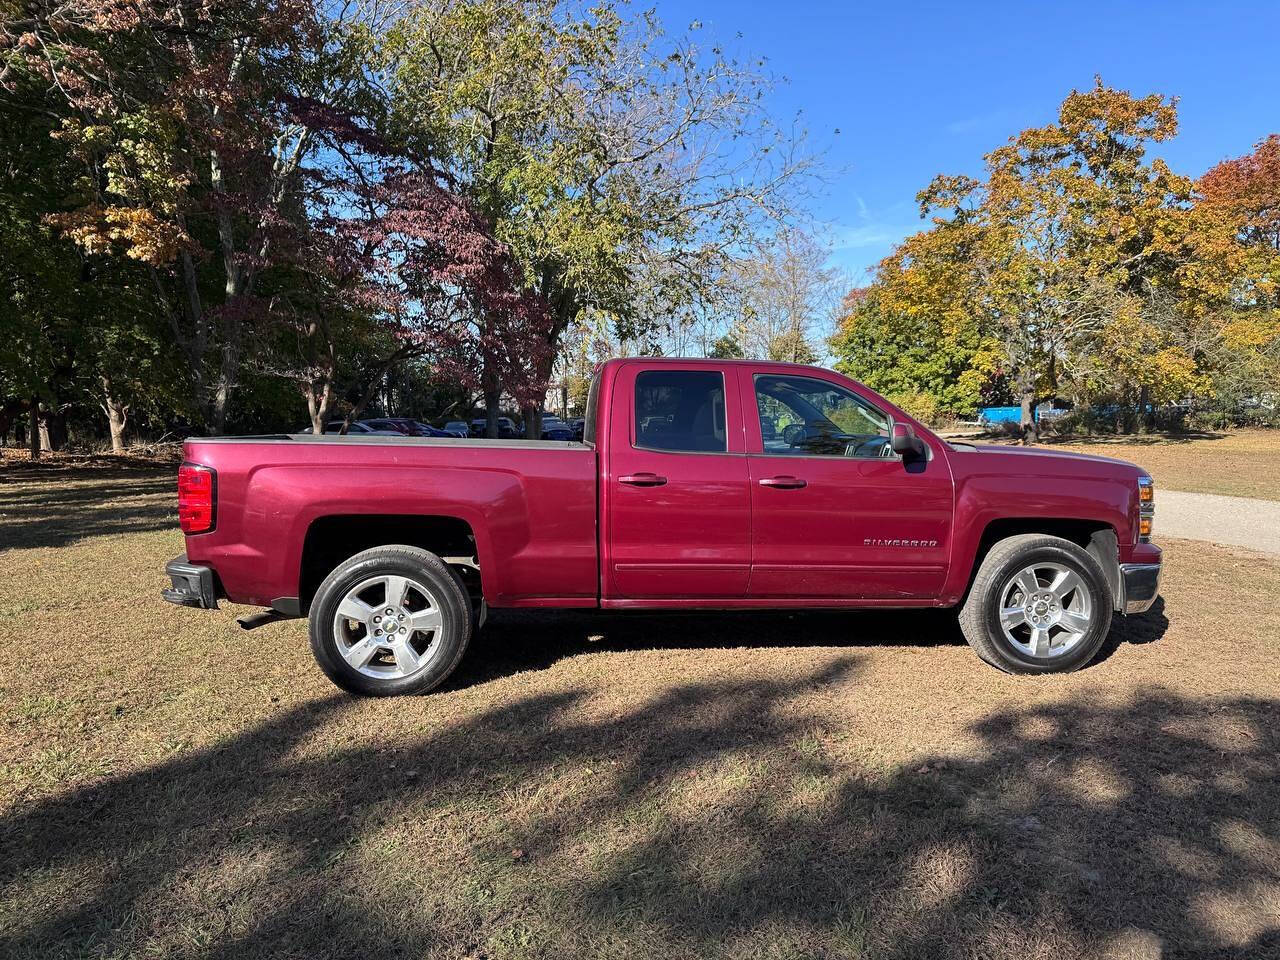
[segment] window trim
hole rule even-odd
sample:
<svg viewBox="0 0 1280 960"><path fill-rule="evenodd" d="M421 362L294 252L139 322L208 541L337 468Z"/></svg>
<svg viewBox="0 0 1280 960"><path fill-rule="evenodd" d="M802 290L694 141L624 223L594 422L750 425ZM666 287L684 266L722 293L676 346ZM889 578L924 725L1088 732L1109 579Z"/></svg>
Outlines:
<svg viewBox="0 0 1280 960"><path fill-rule="evenodd" d="M679 367L668 369L657 367L640 368L631 379L630 416L629 441L632 449L651 453L682 456L741 456L741 453L729 450L730 444L728 379L723 369L687 367ZM680 450L648 446L639 442L638 427L638 410L636 400L636 393L639 388L641 378L645 373L683 373L714 374L720 378L721 391L724 416L724 435L725 449L708 451Z"/></svg>
<svg viewBox="0 0 1280 960"><path fill-rule="evenodd" d="M804 374L797 374L766 371L754 371L751 376L751 394L752 406L756 413L756 425L761 447L760 455L765 456L793 458L808 458L864 462L885 462L902 461L903 457L891 448L893 426L896 421L892 415L854 390L825 378ZM762 377L781 379L800 379L824 385L829 389L842 391L852 397L857 403L883 417L886 421L888 434L885 438L890 444L891 456L864 457L841 454L804 453L780 453L767 450L764 445L764 435L756 383Z"/></svg>
<svg viewBox="0 0 1280 960"><path fill-rule="evenodd" d="M584 428L583 443L593 448L597 446L597 422L599 418L599 398L603 376L602 370L597 367L588 391L588 397L584 413Z"/></svg>

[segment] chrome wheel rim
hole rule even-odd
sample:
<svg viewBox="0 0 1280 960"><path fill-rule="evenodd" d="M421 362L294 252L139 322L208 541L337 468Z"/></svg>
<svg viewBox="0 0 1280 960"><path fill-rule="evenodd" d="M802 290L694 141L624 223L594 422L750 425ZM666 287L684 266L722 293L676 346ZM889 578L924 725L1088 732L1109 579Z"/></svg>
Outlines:
<svg viewBox="0 0 1280 960"><path fill-rule="evenodd" d="M999 620L1005 639L1017 649L1028 656L1040 659L1059 657L1067 654L1082 642L1093 622L1094 606L1092 595L1085 581L1076 571L1060 563L1044 562L1029 565L1010 577L1000 591Z"/></svg>
<svg viewBox="0 0 1280 960"><path fill-rule="evenodd" d="M361 581L345 594L335 613L332 629L338 653L352 669L368 677L381 680L403 679L426 669L439 645L443 629L443 616L438 600L425 585L411 578L397 575L383 575Z"/></svg>

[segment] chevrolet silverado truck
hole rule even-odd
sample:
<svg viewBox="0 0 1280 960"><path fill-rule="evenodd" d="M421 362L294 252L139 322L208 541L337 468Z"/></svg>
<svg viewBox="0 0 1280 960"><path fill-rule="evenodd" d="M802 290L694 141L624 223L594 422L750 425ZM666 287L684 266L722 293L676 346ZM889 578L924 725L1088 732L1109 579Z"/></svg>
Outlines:
<svg viewBox="0 0 1280 960"><path fill-rule="evenodd" d="M980 659L1009 673L1049 673L1080 669L1099 652L1116 614L1145 612L1157 598L1162 551L1150 542L1155 489L1143 469L1117 460L1034 449L946 442L865 386L822 368L766 362L633 358L603 363L590 390L582 442L292 435L187 440L178 479L179 517L187 552L168 564L165 600L189 606L216 609L219 599L270 608L240 622L248 628L283 618L308 617L311 648L321 669L339 687L368 696L424 692L454 671L489 608L714 609L763 608L957 608L963 634Z"/></svg>

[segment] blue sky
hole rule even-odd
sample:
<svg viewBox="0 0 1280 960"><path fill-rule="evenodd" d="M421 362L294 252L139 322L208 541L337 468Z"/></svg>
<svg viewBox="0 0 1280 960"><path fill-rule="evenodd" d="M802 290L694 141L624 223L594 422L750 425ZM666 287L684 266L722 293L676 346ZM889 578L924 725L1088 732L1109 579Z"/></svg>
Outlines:
<svg viewBox="0 0 1280 960"><path fill-rule="evenodd" d="M1099 73L1107 84L1140 95L1155 91L1180 97L1178 137L1157 151L1179 172L1197 175L1219 160L1248 152L1254 143L1280 128L1280 60L1274 43L1280 34L1280 2L1234 3L1130 2L1090 3L971 2L861 4L811 0L753 3L742 0L654 0L662 22L674 34L701 20L703 42L721 41L729 52L764 55L772 72L787 78L773 96L772 111L783 121L802 110L813 143L822 148L831 179L815 212L831 226L834 260L857 281L904 236L920 227L914 196L937 172L979 173L983 154L1023 128L1052 121L1059 103L1074 88L1087 89Z"/></svg>

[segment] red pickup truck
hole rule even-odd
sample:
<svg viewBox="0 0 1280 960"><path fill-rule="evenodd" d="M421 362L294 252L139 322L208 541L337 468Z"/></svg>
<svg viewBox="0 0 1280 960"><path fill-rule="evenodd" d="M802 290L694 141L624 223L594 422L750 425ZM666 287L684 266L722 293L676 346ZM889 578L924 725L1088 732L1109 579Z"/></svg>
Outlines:
<svg viewBox="0 0 1280 960"><path fill-rule="evenodd" d="M827 369L766 362L634 358L603 363L590 391L583 442L290 435L188 440L179 474L179 515L187 552L167 565L169 601L214 609L219 599L271 608L241 622L244 627L307 615L314 657L333 682L354 693L387 695L431 690L454 670L488 608L555 607L622 609L712 608L957 607L963 633L981 659L1009 673L1060 672L1087 665L1105 640L1113 615L1147 611L1158 594L1162 552L1150 542L1154 489L1146 472L1122 461L1033 449L945 442L871 390Z"/></svg>

